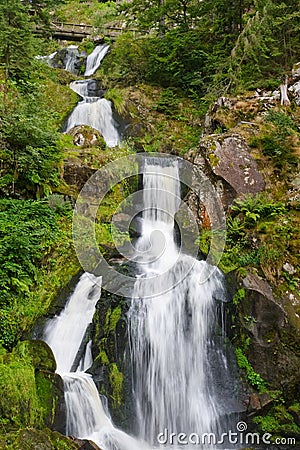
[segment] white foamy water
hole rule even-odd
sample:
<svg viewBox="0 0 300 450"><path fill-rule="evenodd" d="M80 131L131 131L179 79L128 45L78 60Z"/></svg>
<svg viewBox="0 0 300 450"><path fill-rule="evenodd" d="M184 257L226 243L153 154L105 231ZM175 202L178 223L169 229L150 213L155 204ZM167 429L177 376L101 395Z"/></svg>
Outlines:
<svg viewBox="0 0 300 450"><path fill-rule="evenodd" d="M93 97L86 97L83 101L79 102L69 117L66 126L66 132L72 129L73 127L81 125L87 125L99 131L103 137L106 143L110 147L114 147L120 145L120 136L118 131L116 122L113 117L112 106L111 102L103 98ZM85 88L84 85L81 86L82 92Z"/></svg>
<svg viewBox="0 0 300 450"><path fill-rule="evenodd" d="M141 236L136 243L136 255L138 274L128 315L128 325L133 373L134 422L137 426L138 437L134 438L115 427L105 410L91 375L84 372L92 363L91 342L87 344L84 355L76 372L70 372L86 331L92 319L100 293L100 279L90 274L83 274L63 312L48 323L45 332L45 339L52 348L57 360L57 371L63 376L67 414L67 434L93 440L103 450L148 450L159 447L157 437L160 432L194 434L201 436L210 432L219 437L224 429L223 418L230 410L226 397L223 402L217 383L221 384L228 376L227 360L223 352L214 339L217 326L215 299L224 296L223 276L217 269L208 278L207 273L212 273L208 264L181 253L175 238L174 216L178 209L181 201L178 163L175 159L162 161L158 158L149 158L145 164L143 179L143 207ZM162 447L166 449L181 448L176 441L172 446L169 441ZM200 448L213 450L217 446L202 444ZM196 448L185 444L184 448ZM140 282L147 277L148 283ZM220 390L225 394L224 387Z"/></svg>
<svg viewBox="0 0 300 450"><path fill-rule="evenodd" d="M87 77L93 75L99 67L101 63L101 62L109 50L109 45L105 44L101 44L103 45L96 46L92 53L87 57L86 67L85 74L83 74Z"/></svg>

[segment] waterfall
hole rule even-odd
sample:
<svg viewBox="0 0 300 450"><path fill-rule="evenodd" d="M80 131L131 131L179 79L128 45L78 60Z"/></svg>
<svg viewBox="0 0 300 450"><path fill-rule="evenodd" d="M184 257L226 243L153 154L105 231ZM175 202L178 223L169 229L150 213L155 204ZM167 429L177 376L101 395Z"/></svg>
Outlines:
<svg viewBox="0 0 300 450"><path fill-rule="evenodd" d="M103 137L108 147L114 147L120 144L120 137L117 129L117 125L113 117L111 102L103 98L84 96L83 94L87 88L88 80L86 82L82 81L82 87L81 85L83 100L78 103L69 117L67 123L65 131L67 132L75 126L86 125L91 127L99 131ZM79 87L78 82L75 86L72 82L70 87L77 92Z"/></svg>
<svg viewBox="0 0 300 450"><path fill-rule="evenodd" d="M66 408L66 434L85 439L93 440L103 450L142 450L141 444L130 436L114 427L109 416L105 413L100 396L91 375L85 372L92 364L91 341L87 344L85 353L76 371L72 371L72 366L80 348L87 329L92 320L96 306L101 294L101 278L97 277L92 274L84 273L80 279L73 293L67 302L61 314L48 321L45 328L43 338L53 351L57 365L57 371L63 379Z"/></svg>
<svg viewBox="0 0 300 450"><path fill-rule="evenodd" d="M86 335L101 293L101 279L91 274L84 273L61 314L49 321L45 328L44 339L51 347L57 362L57 372L63 377L67 417L66 434L92 440L103 450L148 450L159 447L158 435L165 432L178 436L182 433L201 436L212 433L218 438L222 432L228 430L227 414L235 410L235 401L226 358L222 348L224 339L222 324L218 325L216 300L224 300L223 276L219 270L211 271L208 264L181 253L176 238L174 218L181 201L179 167L176 159L148 157L145 162L143 178L143 206L141 235L135 243L137 270L137 277L128 314L128 325L132 371L133 394L135 403L135 421L138 437L134 438L115 427L104 407L91 375L85 372L92 364L91 344ZM165 449L179 449L176 443L166 442ZM213 450L217 448L205 442L200 448ZM81 348L79 364L74 364ZM87 345L82 349L83 341Z"/></svg>
<svg viewBox="0 0 300 450"><path fill-rule="evenodd" d="M97 46L96 46L92 53L87 57L86 67L85 74L83 74L87 77L93 75L96 71L100 65L101 62L109 50L109 45L105 44Z"/></svg>
<svg viewBox="0 0 300 450"><path fill-rule="evenodd" d="M149 277L149 282L146 286L137 279L134 295L128 315L134 383L134 391L139 437L152 444L157 444L156 436L167 428L168 433L199 433L219 433L221 426L221 417L227 414L226 407L218 396L214 386L216 382L211 366L212 355L223 377L227 378L226 360L222 352L216 353L214 349L213 334L216 324L215 305L214 298L223 295L223 281L221 273L217 270L206 282L201 282L208 267L204 261L191 261L189 256L180 254L174 236L174 215L180 203L180 185L177 161L172 160L162 167L160 160L152 158L145 165L143 183L144 193L143 200L142 233L136 244L138 266L140 277ZM158 292L157 283L160 283L159 290L161 294L151 298L151 292ZM179 285L176 280L182 280ZM169 285L175 286L170 290Z"/></svg>
<svg viewBox="0 0 300 450"><path fill-rule="evenodd" d="M66 132L76 126L83 125L89 126L99 131L103 137L108 147L114 147L119 145L121 141L118 129L118 125L113 117L112 103L102 97L102 92L96 87L97 81L88 79L90 80L83 80L75 81L70 84L70 88L82 97L82 101L79 102L69 117L66 126ZM85 76L90 76L97 70L106 54L110 50L107 44L96 46L92 53L87 57Z"/></svg>
<svg viewBox="0 0 300 450"><path fill-rule="evenodd" d="M55 317L49 321L45 328L44 335L44 339L52 349L56 360L58 373L70 372L74 361L88 326L92 321L93 316L96 304L100 297L101 293L101 280L93 275L85 273L81 278L77 285L73 294L67 302L64 309L60 315Z"/></svg>

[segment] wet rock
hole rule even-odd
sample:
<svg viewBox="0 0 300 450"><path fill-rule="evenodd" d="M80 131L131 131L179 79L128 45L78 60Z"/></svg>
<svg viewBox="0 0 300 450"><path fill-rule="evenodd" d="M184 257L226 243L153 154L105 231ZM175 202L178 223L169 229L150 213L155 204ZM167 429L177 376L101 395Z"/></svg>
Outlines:
<svg viewBox="0 0 300 450"><path fill-rule="evenodd" d="M248 417L259 414L259 415L264 414L272 407L273 401L270 396L266 393L264 394L260 394L252 393L249 398L248 410L247 411Z"/></svg>
<svg viewBox="0 0 300 450"><path fill-rule="evenodd" d="M101 448L95 444L95 443L90 440L82 439L76 439L75 437L74 442L79 445L78 446L77 448L80 450L101 450Z"/></svg>
<svg viewBox="0 0 300 450"><path fill-rule="evenodd" d="M71 45L56 52L49 57L47 59L48 64L52 67L66 70L76 75L84 71L83 69L85 68L87 55L85 52L79 52L79 51L77 46Z"/></svg>
<svg viewBox="0 0 300 450"><path fill-rule="evenodd" d="M72 186L76 188L77 192L81 190L84 185L93 174L96 171L76 160L69 159L64 163L64 168L63 179L67 185Z"/></svg>

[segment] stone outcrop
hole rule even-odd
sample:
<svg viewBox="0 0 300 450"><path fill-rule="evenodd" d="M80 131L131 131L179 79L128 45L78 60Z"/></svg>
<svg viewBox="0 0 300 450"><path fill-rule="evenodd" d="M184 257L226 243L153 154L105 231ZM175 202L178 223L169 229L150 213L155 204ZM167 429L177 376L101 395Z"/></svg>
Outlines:
<svg viewBox="0 0 300 450"><path fill-rule="evenodd" d="M78 447L76 447L80 450L101 450L99 446L96 445L93 441L84 439L74 439L74 443L78 445Z"/></svg>
<svg viewBox="0 0 300 450"><path fill-rule="evenodd" d="M66 426L66 417L63 381L59 374L55 373L56 367L56 362L52 350L44 341L38 340L21 341L17 348L23 354L28 355L35 370L35 381L38 398L43 410L43 423L48 427L64 434Z"/></svg>
<svg viewBox="0 0 300 450"><path fill-rule="evenodd" d="M86 148L96 146L101 146L105 149L105 143L100 133L96 130L92 128L85 125L81 125L73 128L68 132L73 138L73 143L78 147L84 147Z"/></svg>
<svg viewBox="0 0 300 450"><path fill-rule="evenodd" d="M39 430L31 428L24 429L20 429L19 431L10 433L6 435L3 441L0 438L0 448L3 449L12 448L15 450L52 450L56 449L75 450L82 448L79 444L69 438L64 436L57 432L49 429ZM98 447L89 447L92 449L98 449Z"/></svg>
<svg viewBox="0 0 300 450"><path fill-rule="evenodd" d="M201 139L197 150L192 150L187 154L186 158L200 169L203 173L207 175L221 199L224 209L227 210L235 198L244 194L254 194L263 191L265 184L262 176L257 167L257 163L251 155L249 147L242 137L236 134L225 134L221 135L213 135L205 136ZM190 208L203 226L209 225L209 220L203 206L192 192L188 197L187 201Z"/></svg>
<svg viewBox="0 0 300 450"><path fill-rule="evenodd" d="M290 302L285 302L283 298L277 299L268 283L254 274L250 273L241 281L241 286L245 291L245 296L242 301L238 303L236 311L236 334L241 345L248 339L248 360L256 372L267 382L269 389L282 391L284 397L287 402L292 402L300 396L300 329L296 313L292 314Z"/></svg>

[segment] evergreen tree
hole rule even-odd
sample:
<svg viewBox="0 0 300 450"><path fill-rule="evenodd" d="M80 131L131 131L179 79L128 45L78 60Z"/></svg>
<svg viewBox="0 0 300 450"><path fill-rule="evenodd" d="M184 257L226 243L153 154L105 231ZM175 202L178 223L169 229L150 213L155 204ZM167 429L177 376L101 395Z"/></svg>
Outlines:
<svg viewBox="0 0 300 450"><path fill-rule="evenodd" d="M32 30L32 25L30 19L28 8L21 0L0 0L0 62L4 70L6 87L10 77L18 76L22 71L27 70L31 64L34 48L34 44Z"/></svg>
<svg viewBox="0 0 300 450"><path fill-rule="evenodd" d="M278 86L283 80L293 64L299 59L300 41L299 37L300 21L300 13L297 8L294 1L287 1L278 5L270 0L265 1L258 1L256 4L256 12L248 20L244 29L238 38L231 53L231 80L234 86L236 84L249 88L257 86L257 82L267 83L272 87Z"/></svg>

